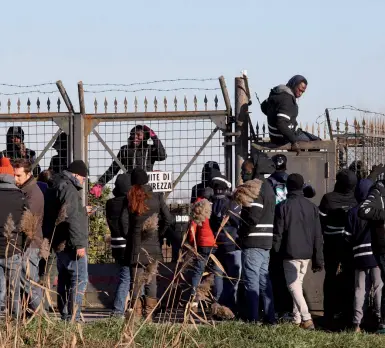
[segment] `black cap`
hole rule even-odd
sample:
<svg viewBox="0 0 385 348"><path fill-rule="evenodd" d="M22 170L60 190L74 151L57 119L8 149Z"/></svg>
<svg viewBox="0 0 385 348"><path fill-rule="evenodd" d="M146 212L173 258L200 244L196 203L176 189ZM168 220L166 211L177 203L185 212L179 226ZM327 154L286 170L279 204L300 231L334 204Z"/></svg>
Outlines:
<svg viewBox="0 0 385 348"><path fill-rule="evenodd" d="M278 170L286 170L287 168L287 158L285 155L281 154L276 154L278 155L275 155L271 158L275 165L277 171Z"/></svg>
<svg viewBox="0 0 385 348"><path fill-rule="evenodd" d="M88 169L84 161L80 160L75 160L68 166L67 170L72 173L75 174L79 175L83 177L87 177L88 175Z"/></svg>
<svg viewBox="0 0 385 348"><path fill-rule="evenodd" d="M287 189L288 191L292 191L303 190L304 184L304 179L302 175L295 173L289 175L286 183Z"/></svg>
<svg viewBox="0 0 385 348"><path fill-rule="evenodd" d="M131 176L131 184L134 185L144 185L148 183L148 177L147 172L140 168L136 168L132 171Z"/></svg>

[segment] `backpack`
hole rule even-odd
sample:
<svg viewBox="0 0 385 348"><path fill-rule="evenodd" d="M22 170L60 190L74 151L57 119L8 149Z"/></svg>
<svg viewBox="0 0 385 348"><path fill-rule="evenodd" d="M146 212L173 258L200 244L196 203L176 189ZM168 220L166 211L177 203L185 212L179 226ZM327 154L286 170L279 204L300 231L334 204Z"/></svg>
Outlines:
<svg viewBox="0 0 385 348"><path fill-rule="evenodd" d="M288 191L287 190L286 183L279 182L273 178L271 177L268 178L268 179L271 184L275 194L276 198L276 204L278 204L286 199Z"/></svg>

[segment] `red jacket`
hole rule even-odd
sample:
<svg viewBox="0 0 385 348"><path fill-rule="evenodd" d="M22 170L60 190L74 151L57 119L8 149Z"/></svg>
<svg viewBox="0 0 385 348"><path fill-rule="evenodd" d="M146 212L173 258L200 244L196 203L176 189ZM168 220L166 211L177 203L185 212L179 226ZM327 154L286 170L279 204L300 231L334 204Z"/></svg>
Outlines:
<svg viewBox="0 0 385 348"><path fill-rule="evenodd" d="M210 226L209 219L206 219L199 227L195 221L191 221L190 226L188 232L188 236L189 242L192 246L201 247L216 247L215 238L214 234ZM195 202L196 203L203 199L202 198L198 198Z"/></svg>

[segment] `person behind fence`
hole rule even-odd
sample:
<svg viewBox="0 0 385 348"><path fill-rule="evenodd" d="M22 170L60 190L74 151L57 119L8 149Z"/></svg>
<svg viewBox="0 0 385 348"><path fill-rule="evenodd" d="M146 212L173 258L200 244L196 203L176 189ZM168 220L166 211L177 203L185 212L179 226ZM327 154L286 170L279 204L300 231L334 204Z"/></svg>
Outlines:
<svg viewBox="0 0 385 348"><path fill-rule="evenodd" d="M52 247L56 253L58 276L57 293L58 291L58 306L62 320L73 320L80 321L81 317L81 308L84 295L88 282L88 264L87 260L88 234L87 208L83 206L81 197L78 192L82 189L89 172L86 165L82 160L75 160L69 165L67 169L53 177L53 186L47 190L45 197L45 205L43 225L43 235L50 243L52 240Z"/></svg>
<svg viewBox="0 0 385 348"><path fill-rule="evenodd" d="M147 172L153 171L154 163L158 161L163 161L167 158L166 151L162 143L154 131L146 125L138 125L131 129L127 145L122 146L117 156L117 158L126 169L127 173L131 173L135 167L141 168ZM96 184L90 191L91 194L98 198L101 194L103 186L109 182L118 174L121 169L115 159L111 165L104 174L100 176Z"/></svg>
<svg viewBox="0 0 385 348"><path fill-rule="evenodd" d="M241 176L244 183L235 190L234 195L234 199L238 204L242 205L241 218L239 233L240 245L242 249L242 278L245 289L245 299L248 312L246 315L248 320L254 322L259 321L259 310L260 294L263 300L265 318L265 322L272 324L276 324L273 295L269 272L270 250L272 246L275 203L275 197L274 192L271 186L264 177L267 174L271 175L275 169L274 163L265 153L254 153L252 157L246 160L242 165L242 169Z"/></svg>
<svg viewBox="0 0 385 348"><path fill-rule="evenodd" d="M58 137L52 147L54 149L57 151L57 155L54 155L51 159L50 164L48 169L54 173L59 173L66 169L68 165L67 156L68 158L68 137L66 133L62 132Z"/></svg>
<svg viewBox="0 0 385 348"><path fill-rule="evenodd" d="M385 208L384 204L385 200L385 180L378 180L370 190L368 195L364 201L360 205L358 211L358 217L369 222L369 227L371 232L372 242L372 250L381 272L382 283L385 284ZM383 286L382 291L381 314L381 322L379 326L379 333L385 333L385 286Z"/></svg>
<svg viewBox="0 0 385 348"><path fill-rule="evenodd" d="M273 247L274 251L281 254L283 261L284 272L287 285L293 299L293 319L294 323L304 329L310 330L314 329L314 324L305 299L303 291L303 281L307 271L310 262L312 261L312 268L314 272L323 270L323 241L318 209L318 207L304 197L303 191L304 181L303 177L299 174L290 174L287 179L287 186L288 192L287 199L283 201L276 206L274 223L274 236Z"/></svg>
<svg viewBox="0 0 385 348"><path fill-rule="evenodd" d="M13 161L14 172L16 185L22 190L26 197L27 203L31 212L36 220L36 231L32 231L34 234L28 238L30 238L30 243L24 253L22 261L21 285L25 294L28 299L28 305L32 311L36 311L38 308L42 299L43 294L41 288L31 284L31 281L38 283L40 278L39 275L39 265L42 251L41 248L43 240L42 231L42 223L44 212L44 196L35 179L32 174L31 164L29 160L23 159L17 159ZM32 219L30 223L33 223Z"/></svg>
<svg viewBox="0 0 385 348"><path fill-rule="evenodd" d="M123 229L123 234L127 236L126 249L124 259L125 265L130 267L130 272L132 280L132 294L130 304L132 311L132 315L139 318L143 317L150 321L158 304L157 295L157 274L158 262L163 259L161 247L159 241L171 223L173 219L167 207L162 193L152 192L152 188L148 184L148 175L142 168L135 168L131 174L131 187L127 195L127 204L124 205L121 217L121 225ZM144 289L144 298L141 296Z"/></svg>
<svg viewBox="0 0 385 348"><path fill-rule="evenodd" d="M324 285L324 317L327 324L332 324L335 318L344 319L347 323L351 323L352 310L352 306L354 295L354 279L353 256L345 241L345 227L348 211L357 204L354 193L357 182L357 177L352 171L344 169L337 173L334 191L324 195L320 203L319 210L324 239L325 276Z"/></svg>
<svg viewBox="0 0 385 348"><path fill-rule="evenodd" d="M106 203L106 218L111 235L111 243L112 255L117 265L119 265L119 280L115 295L113 307L113 314L119 316L124 315L126 307L126 299L129 293L130 287L130 267L124 263L124 258L127 239L127 236L123 233L128 231L123 229L120 223L120 219L124 206L128 204L127 198L127 194L131 186L131 179L129 174L120 174L117 177L113 191L114 198L109 199Z"/></svg>
<svg viewBox="0 0 385 348"><path fill-rule="evenodd" d="M14 171L8 158L2 157L0 160L0 257L0 310L3 314L7 310L17 319L20 314L20 278L22 258L23 242L23 237L20 228L23 217L28 205L24 194L16 185L14 175Z"/></svg>
<svg viewBox="0 0 385 348"><path fill-rule="evenodd" d="M10 158L11 160L15 159L20 158L28 159L33 165L36 160L36 152L26 147L24 140L25 137L23 128L19 126L13 126L8 129L6 136L6 149L2 152L2 156ZM41 171L39 164L36 164L33 173L36 177Z"/></svg>
<svg viewBox="0 0 385 348"><path fill-rule="evenodd" d="M291 149L299 154L300 150L298 143L300 141L310 141L321 140L314 135L297 128L298 122L297 123L298 109L297 99L301 97L307 88L308 82L306 78L300 75L295 75L290 79L286 85L279 85L273 88L270 92L268 99L262 102L261 107L262 112L267 116L269 134L271 142L279 146L289 143L291 144Z"/></svg>
<svg viewBox="0 0 385 348"><path fill-rule="evenodd" d="M212 187L206 187L202 196L197 198L191 209L191 218L188 230L188 241L194 250L193 261L191 272L191 294L189 306L192 311L197 312L199 308L200 301L206 300L207 295L207 291L203 292L198 291L199 284L211 291L215 274L221 275L222 273L213 259L211 255L215 255L217 248L216 239L210 225L210 219L212 211L212 204L210 201L214 194ZM210 275L206 279L202 279L204 272L206 268L210 271ZM217 298L215 292L213 297ZM214 291L217 289L214 286Z"/></svg>
<svg viewBox="0 0 385 348"><path fill-rule="evenodd" d="M239 218L241 211L241 206L235 203L226 193L231 190L231 183L219 171L215 171L209 186L214 190L214 194L211 199L212 205L212 212L210 218L210 227L216 237L218 247L215 255L225 271L215 275L215 292L218 303L229 308L234 312L236 309L236 305L238 285L240 279L242 262L242 254L239 246L238 231L240 222ZM218 232L225 217L228 217L228 221L218 235Z"/></svg>
<svg viewBox="0 0 385 348"><path fill-rule="evenodd" d="M220 171L220 168L218 163L214 161L210 161L206 162L202 170L201 182L194 186L193 186L191 194L191 198L190 203L195 203L196 199L202 197L204 193L206 187L209 187L209 184L211 180L213 171Z"/></svg>
<svg viewBox="0 0 385 348"><path fill-rule="evenodd" d="M360 191L356 190L356 197L358 205L349 210L348 216L345 228L345 237L350 246L354 254L355 284L354 311L353 316L353 327L355 332L361 332L360 326L364 315L364 309L368 307L369 293L373 284L373 302L377 325L381 324L381 303L383 283L381 277L381 273L376 260L373 254L370 225L368 221L359 218L358 213L359 207L366 199L373 184L372 180L364 179L360 180Z"/></svg>

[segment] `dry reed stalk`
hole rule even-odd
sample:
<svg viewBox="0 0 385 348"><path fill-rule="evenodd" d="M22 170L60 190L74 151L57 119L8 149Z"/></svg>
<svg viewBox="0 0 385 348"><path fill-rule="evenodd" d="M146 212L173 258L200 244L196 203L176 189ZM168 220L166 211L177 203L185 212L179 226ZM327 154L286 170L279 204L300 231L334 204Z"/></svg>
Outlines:
<svg viewBox="0 0 385 348"><path fill-rule="evenodd" d="M210 203L207 199L202 199L194 204L192 208L191 217L192 221L194 221L198 226L202 226L203 222L210 218L212 210L212 207Z"/></svg>
<svg viewBox="0 0 385 348"><path fill-rule="evenodd" d="M250 207L251 205L254 201L259 196L263 182L260 180L256 179L245 182L243 185L241 185L235 190L233 194L233 198L237 204L247 207Z"/></svg>
<svg viewBox="0 0 385 348"><path fill-rule="evenodd" d="M146 219L142 227L142 231L141 238L142 236L142 241L145 241L150 239L157 233L158 229L159 219L158 214L155 213Z"/></svg>
<svg viewBox="0 0 385 348"><path fill-rule="evenodd" d="M35 239L36 234L41 225L42 219L41 221L41 216L36 215L32 213L28 208L23 214L21 219L20 228L22 232L26 235L27 239L26 247L27 246L31 243L31 241Z"/></svg>

